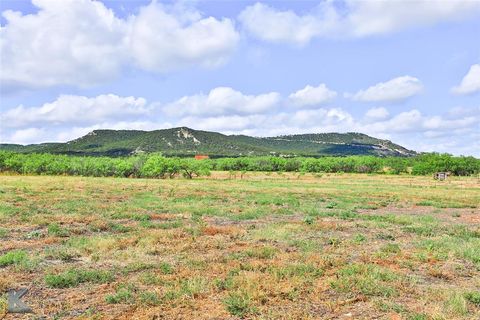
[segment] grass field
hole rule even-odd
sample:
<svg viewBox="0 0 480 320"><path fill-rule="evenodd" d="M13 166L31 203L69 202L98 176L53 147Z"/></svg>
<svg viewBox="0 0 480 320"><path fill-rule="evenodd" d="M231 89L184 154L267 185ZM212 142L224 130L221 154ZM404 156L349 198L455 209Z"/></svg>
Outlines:
<svg viewBox="0 0 480 320"><path fill-rule="evenodd" d="M315 175L246 173L243 177L215 171L210 178L193 180L179 179L165 180L32 176L0 176L0 293L12 288L26 287L30 290L23 300L35 311L35 315L5 315L5 295L0 300L0 318L15 319L251 319L480 319L480 179L452 177L446 182L436 182L431 177L348 174Z"/></svg>

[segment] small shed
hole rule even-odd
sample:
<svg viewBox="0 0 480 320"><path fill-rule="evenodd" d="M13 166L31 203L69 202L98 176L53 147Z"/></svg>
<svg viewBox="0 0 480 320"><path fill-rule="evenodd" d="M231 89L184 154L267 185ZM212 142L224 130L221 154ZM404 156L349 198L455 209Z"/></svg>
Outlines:
<svg viewBox="0 0 480 320"><path fill-rule="evenodd" d="M200 155L195 155L195 159L198 160L210 159L209 158L209 156L207 155L202 155L198 154Z"/></svg>
<svg viewBox="0 0 480 320"><path fill-rule="evenodd" d="M441 181L446 180L449 174L448 172L435 172L433 176L435 180L439 180Z"/></svg>

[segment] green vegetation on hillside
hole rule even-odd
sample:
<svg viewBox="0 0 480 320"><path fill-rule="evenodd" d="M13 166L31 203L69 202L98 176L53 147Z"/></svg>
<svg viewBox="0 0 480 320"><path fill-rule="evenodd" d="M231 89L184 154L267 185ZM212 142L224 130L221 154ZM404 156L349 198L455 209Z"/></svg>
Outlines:
<svg viewBox="0 0 480 320"><path fill-rule="evenodd" d="M192 158L165 157L159 154L145 154L127 157L91 157L44 154L26 154L0 151L0 171L28 174L97 176L171 178L180 175L189 178L208 175L211 170L245 172L249 171L317 173L334 173L338 172L353 173L385 173L394 174L409 173L417 175L425 175L440 171L448 171L455 175L464 176L480 173L480 160L473 157L456 157L445 154L426 154L409 158L362 156L309 158L257 157L243 157L196 160Z"/></svg>
<svg viewBox="0 0 480 320"><path fill-rule="evenodd" d="M295 156L311 156L334 155L338 156L353 155L402 156L412 156L416 153L386 140L377 139L360 133L331 133L290 135L262 138L239 135L224 135L219 133L195 130L185 127L151 131L125 130L96 130L78 139L65 143L49 143L25 146L10 144L0 144L0 150L28 153L46 153L99 156L125 156L133 154L159 152L169 156L190 156L199 153L217 157L282 155Z"/></svg>

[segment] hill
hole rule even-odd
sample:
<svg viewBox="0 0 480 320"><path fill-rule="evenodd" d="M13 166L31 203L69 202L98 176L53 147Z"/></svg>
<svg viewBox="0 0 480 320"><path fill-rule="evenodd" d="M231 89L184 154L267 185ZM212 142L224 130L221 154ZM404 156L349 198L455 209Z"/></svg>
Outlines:
<svg viewBox="0 0 480 320"><path fill-rule="evenodd" d="M38 152L68 154L121 156L145 152L160 152L170 156L190 156L196 154L207 154L214 157L231 156L261 155L304 156L313 156L334 155L338 156L353 155L402 156L412 156L417 153L387 140L378 139L361 133L331 133L309 134L286 135L274 137L254 137L242 135L225 135L220 133L196 130L185 127L167 129L151 131L129 130L95 130L80 138L64 143L48 143L28 145L6 144L0 144L0 150L6 150L29 153Z"/></svg>

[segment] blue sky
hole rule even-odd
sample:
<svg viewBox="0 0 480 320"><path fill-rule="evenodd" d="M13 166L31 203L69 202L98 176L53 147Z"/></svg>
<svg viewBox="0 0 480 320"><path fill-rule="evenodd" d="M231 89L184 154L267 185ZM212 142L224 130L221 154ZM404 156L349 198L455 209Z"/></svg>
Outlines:
<svg viewBox="0 0 480 320"><path fill-rule="evenodd" d="M150 130L178 126L236 134L266 136L295 133L336 132L357 131L396 142L418 151L433 151L480 156L480 1L206 1L129 1L51 0L15 1L3 0L1 6L0 53L0 142L25 144L52 141L68 141L98 128Z"/></svg>

